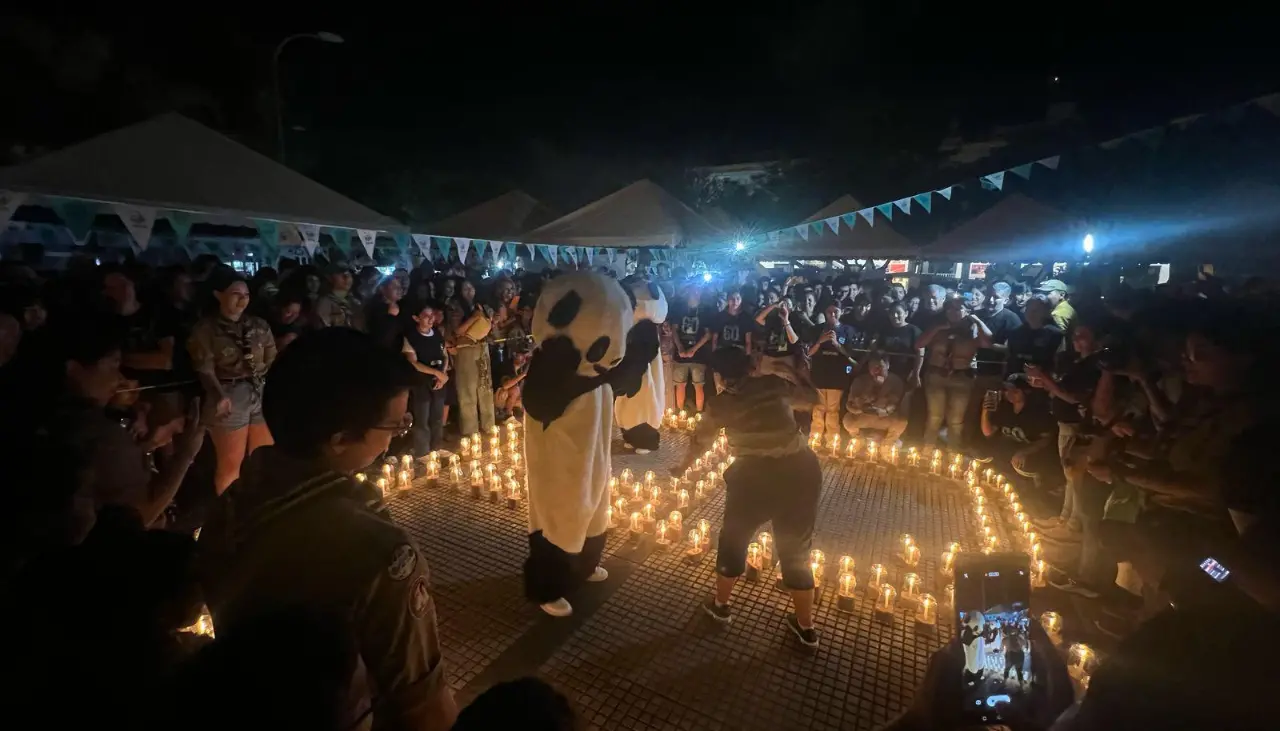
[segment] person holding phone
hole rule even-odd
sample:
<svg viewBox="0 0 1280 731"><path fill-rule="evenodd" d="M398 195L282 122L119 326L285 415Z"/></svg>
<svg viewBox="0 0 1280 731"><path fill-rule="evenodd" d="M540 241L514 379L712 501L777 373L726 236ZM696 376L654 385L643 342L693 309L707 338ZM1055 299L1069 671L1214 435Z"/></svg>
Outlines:
<svg viewBox="0 0 1280 731"><path fill-rule="evenodd" d="M1049 410L1049 404L1043 393L1032 387L1026 374L1011 374L1000 389L985 392L981 415L981 430L986 439L986 453L996 461L998 470L1003 471L1005 465L1009 465L1018 476L1032 479L1038 487L1041 482L1041 475L1055 466L1054 451L1048 448L1054 443L1057 432L1057 424Z"/></svg>
<svg viewBox="0 0 1280 731"><path fill-rule="evenodd" d="M927 418L923 442L926 447L933 447L945 422L947 431L947 443L953 450L964 446L964 422L967 408L974 388L975 368L975 355L978 349L990 346L992 333L983 321L970 313L961 299L952 297L943 304L943 318L923 333L915 346L926 350L926 363L925 394L927 402Z"/></svg>
<svg viewBox="0 0 1280 731"><path fill-rule="evenodd" d="M843 396L851 381L855 360L846 347L854 335L847 326L839 323L839 305L833 300L828 300L824 309L824 322L819 326L808 350L811 366L811 377L819 396L813 410L810 434L824 436L828 439L841 433L841 419L843 412Z"/></svg>
<svg viewBox="0 0 1280 731"><path fill-rule="evenodd" d="M899 413L899 407L903 400L906 388L902 378L890 371L887 359L881 354L874 354L867 360L867 370L853 379L842 422L845 430L851 434L858 434L863 429L884 429L884 442L888 444L899 443L907 425L907 418Z"/></svg>

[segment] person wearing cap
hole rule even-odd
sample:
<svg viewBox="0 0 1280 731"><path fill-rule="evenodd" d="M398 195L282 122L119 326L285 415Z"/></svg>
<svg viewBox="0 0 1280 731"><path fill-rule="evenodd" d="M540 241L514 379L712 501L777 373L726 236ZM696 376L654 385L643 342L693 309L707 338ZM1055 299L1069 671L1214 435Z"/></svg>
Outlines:
<svg viewBox="0 0 1280 731"><path fill-rule="evenodd" d="M1046 300L1051 306L1051 316L1056 326L1065 332L1077 314L1067 299L1068 288L1061 280L1049 279L1041 283L1037 288L1037 292L1044 294Z"/></svg>
<svg viewBox="0 0 1280 731"><path fill-rule="evenodd" d="M329 285L328 291L317 299L315 310L315 318L320 327L350 327L363 330L363 313L359 303L352 291L353 280L351 267L346 264L336 263L330 265L326 270Z"/></svg>
<svg viewBox="0 0 1280 731"><path fill-rule="evenodd" d="M1026 375L1021 372L1007 376L1000 391L989 391L982 401L981 430L986 439L986 453L996 459L1000 471L1006 463L1019 475L1030 478L1039 485L1041 473L1047 474L1056 464L1056 452L1048 447L1055 442L1058 426L1050 410L1048 400L1043 393L1032 387Z"/></svg>

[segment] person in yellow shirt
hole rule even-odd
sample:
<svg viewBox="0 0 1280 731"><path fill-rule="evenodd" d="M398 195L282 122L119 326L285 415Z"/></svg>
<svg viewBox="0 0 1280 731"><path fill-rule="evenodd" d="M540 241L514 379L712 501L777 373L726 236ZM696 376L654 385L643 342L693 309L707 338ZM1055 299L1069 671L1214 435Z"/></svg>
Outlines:
<svg viewBox="0 0 1280 731"><path fill-rule="evenodd" d="M1076 312L1067 299L1068 288L1061 280L1049 279L1041 283L1037 288L1037 292L1044 294L1051 308L1051 316L1055 325L1065 332L1076 316Z"/></svg>

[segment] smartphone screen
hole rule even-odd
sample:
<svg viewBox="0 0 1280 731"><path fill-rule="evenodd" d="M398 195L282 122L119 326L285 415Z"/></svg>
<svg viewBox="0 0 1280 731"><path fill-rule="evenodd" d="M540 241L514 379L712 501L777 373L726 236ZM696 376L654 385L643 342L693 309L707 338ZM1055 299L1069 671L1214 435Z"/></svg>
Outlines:
<svg viewBox="0 0 1280 731"><path fill-rule="evenodd" d="M1200 564L1200 568L1215 581L1220 583L1226 580L1230 574L1230 570L1214 558L1208 557L1203 560Z"/></svg>
<svg viewBox="0 0 1280 731"><path fill-rule="evenodd" d="M956 625L965 659L961 677L955 680L962 685L963 711L965 716L978 723L999 723L1009 719L1024 717L1037 681L1030 644L1030 604L1031 588L1029 558L1021 553L970 554L962 552L955 561L955 587Z"/></svg>

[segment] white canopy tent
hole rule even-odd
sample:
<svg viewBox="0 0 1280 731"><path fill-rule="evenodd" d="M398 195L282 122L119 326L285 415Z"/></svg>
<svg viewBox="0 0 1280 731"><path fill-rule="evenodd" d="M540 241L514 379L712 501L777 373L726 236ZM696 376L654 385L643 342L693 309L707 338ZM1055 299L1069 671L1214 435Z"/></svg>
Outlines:
<svg viewBox="0 0 1280 731"><path fill-rule="evenodd" d="M897 259L911 259L919 256L919 248L882 218L877 218L874 226L858 215L846 216L865 207L850 195L846 194L816 212L801 223L811 224L836 217L845 218L838 223L839 233L834 232L825 222L819 230L810 230L807 240L797 235L785 236L774 242L767 242L759 247L759 256L796 258L819 257ZM850 219L854 225L848 226Z"/></svg>
<svg viewBox="0 0 1280 731"><path fill-rule="evenodd" d="M0 169L0 190L23 192L33 196L58 196L108 204L118 203L199 214L196 219L212 223L244 225L249 218L374 231L406 231L402 224L331 190L253 150L179 114L171 113L101 135L25 163Z"/></svg>
<svg viewBox="0 0 1280 731"><path fill-rule="evenodd" d="M618 248L655 247L671 247L681 244L695 248L723 245L730 233L722 231L652 181L644 179L522 235L520 241L549 245Z"/></svg>
<svg viewBox="0 0 1280 731"><path fill-rule="evenodd" d="M533 197L521 190L513 190L452 215L428 227L433 234L444 236L464 236L477 239L502 240L516 239L526 231L549 222L556 218L552 210Z"/></svg>
<svg viewBox="0 0 1280 731"><path fill-rule="evenodd" d="M984 261L999 262L1022 261L1051 261L1080 255L1083 232L1082 223L1054 208L1037 202L1021 194L1012 194L982 213L948 232L924 248L921 257L933 261Z"/></svg>

